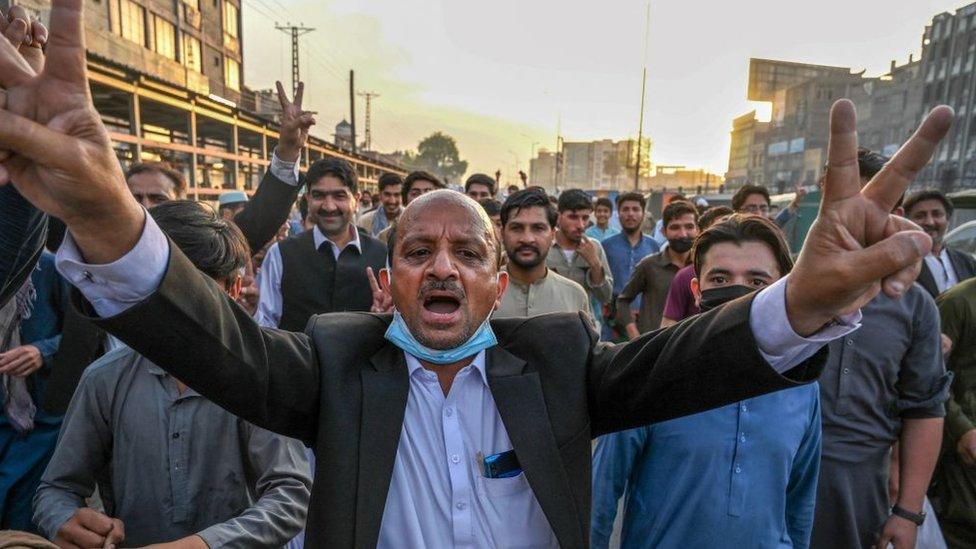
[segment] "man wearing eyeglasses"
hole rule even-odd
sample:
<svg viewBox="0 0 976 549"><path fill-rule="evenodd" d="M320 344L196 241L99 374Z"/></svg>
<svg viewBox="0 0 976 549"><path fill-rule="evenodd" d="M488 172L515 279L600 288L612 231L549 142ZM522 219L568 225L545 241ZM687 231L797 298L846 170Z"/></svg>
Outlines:
<svg viewBox="0 0 976 549"><path fill-rule="evenodd" d="M732 208L738 213L759 215L770 219L770 209L771 201L769 192L765 187L751 184L747 184L736 191L732 198Z"/></svg>

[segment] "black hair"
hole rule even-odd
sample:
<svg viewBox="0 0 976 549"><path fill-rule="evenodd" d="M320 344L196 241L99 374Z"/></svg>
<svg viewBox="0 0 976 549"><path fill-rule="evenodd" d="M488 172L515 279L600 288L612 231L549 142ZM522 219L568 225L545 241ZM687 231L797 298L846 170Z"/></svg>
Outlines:
<svg viewBox="0 0 976 549"><path fill-rule="evenodd" d="M408 203L408 197L413 185L416 181L428 181L434 184L434 186L440 189L446 188L444 182L434 174L422 170L418 170L410 173L403 179L401 191L401 196L404 203Z"/></svg>
<svg viewBox="0 0 976 549"><path fill-rule="evenodd" d="M699 229L703 231L712 225L719 218L725 216L729 216L735 213L731 207L725 206L715 206L708 209L700 215L698 222L699 224Z"/></svg>
<svg viewBox="0 0 976 549"><path fill-rule="evenodd" d="M737 212L740 211L748 197L755 194L759 194L763 196L767 205L771 205L771 200L769 192L764 186L756 185L747 183L737 190L734 194L731 201L732 208Z"/></svg>
<svg viewBox="0 0 976 549"><path fill-rule="evenodd" d="M160 204L148 210L159 227L187 257L197 269L212 278L229 285L235 281L246 264L250 255L248 244L241 230L232 222L222 219L208 206L189 200L176 200Z"/></svg>
<svg viewBox="0 0 976 549"><path fill-rule="evenodd" d="M636 192L626 192L618 195L617 200L617 205L618 211L623 203L629 201L639 202L642 210L646 208L646 199L643 194Z"/></svg>
<svg viewBox="0 0 976 549"><path fill-rule="evenodd" d="M687 201L679 200L672 200L664 209L662 213L662 218L663 228L666 229L668 224L673 220L687 214L693 214L696 222L698 221L698 210L693 204Z"/></svg>
<svg viewBox="0 0 976 549"><path fill-rule="evenodd" d="M560 194L558 201L558 212L561 213L568 211L588 210L592 210L593 206L591 198L583 191L579 189L569 189Z"/></svg>
<svg viewBox="0 0 976 549"><path fill-rule="evenodd" d="M478 201L478 202L489 216L493 216L500 215L502 204L498 200L490 198L486 198Z"/></svg>
<svg viewBox="0 0 976 549"><path fill-rule="evenodd" d="M594 211L598 207L604 207L610 209L612 213L613 209L613 202L608 198L604 197L598 197L594 203Z"/></svg>
<svg viewBox="0 0 976 549"><path fill-rule="evenodd" d="M126 180L135 175L143 173L160 173L172 182L177 196L182 197L185 193L188 185L186 180L182 173L174 169L169 163L163 162L142 162L133 164L126 170L124 175Z"/></svg>
<svg viewBox="0 0 976 549"><path fill-rule="evenodd" d="M385 188L389 186L402 185L403 181L401 177L397 174L388 172L381 175L378 181L378 188L381 193Z"/></svg>
<svg viewBox="0 0 976 549"><path fill-rule="evenodd" d="M858 148L858 164L860 177L869 180L873 178L884 166L890 159L886 156L866 148Z"/></svg>
<svg viewBox="0 0 976 549"><path fill-rule="evenodd" d="M922 201L931 200L937 200L942 203L946 211L947 218L951 218L955 207L945 194L935 189L925 189L910 194L904 202L904 208L906 216L910 215L912 208Z"/></svg>
<svg viewBox="0 0 976 549"><path fill-rule="evenodd" d="M793 264L788 245L781 229L765 217L745 214L734 214L727 219L713 225L698 235L691 251L696 276L703 277L702 268L705 256L710 248L718 243L729 242L740 245L744 242L760 242L769 246L778 264L781 276L784 276L791 271Z"/></svg>
<svg viewBox="0 0 976 549"><path fill-rule="evenodd" d="M344 159L328 157L314 162L309 168L306 175L306 184L310 186L326 176L331 176L339 179L346 188L355 193L359 191L358 175L352 165Z"/></svg>
<svg viewBox="0 0 976 549"><path fill-rule="evenodd" d="M517 214L518 211L524 208L539 207L543 208L546 214L546 218L551 228L556 226L558 215L556 209L550 201L546 193L536 188L531 188L518 191L510 195L505 201L501 208L500 215L503 228L512 215Z"/></svg>
<svg viewBox="0 0 976 549"><path fill-rule="evenodd" d="M482 185L487 186L492 197L496 194L496 180L487 174L477 173L472 175L466 180L464 188L466 194L468 193L472 185Z"/></svg>

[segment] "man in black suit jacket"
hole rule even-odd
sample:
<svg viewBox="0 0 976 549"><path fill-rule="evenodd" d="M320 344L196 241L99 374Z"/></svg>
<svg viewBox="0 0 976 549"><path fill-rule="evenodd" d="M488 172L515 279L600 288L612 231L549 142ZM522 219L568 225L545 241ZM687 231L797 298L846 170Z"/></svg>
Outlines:
<svg viewBox="0 0 976 549"><path fill-rule="evenodd" d="M906 199L904 205L905 215L929 234L933 242L931 253L926 255L918 281L934 298L954 285L976 276L976 258L969 254L946 246L944 240L954 208L950 200L941 191L930 189L913 193Z"/></svg>
<svg viewBox="0 0 976 549"><path fill-rule="evenodd" d="M591 436L691 413L814 379L824 361L819 342L850 330L859 308L880 291L899 296L917 275L917 263L930 247L929 237L888 213L950 127L951 109L937 108L886 169L860 191L853 104L841 100L832 110L829 166L822 209L791 276L767 290L619 347L602 343L577 314L485 322L507 286L507 275L498 272L499 247L490 220L473 200L445 190L431 193L407 207L394 244L392 270L380 275L398 310L394 317L346 312L312 318L304 334L261 328L216 285L197 272L128 195L103 127L87 96L81 11L74 0L53 0L51 40L59 44L42 75L23 69L13 52L0 48L0 82L9 90L7 110L0 110L0 147L13 148L22 160L9 166L22 193L36 205L65 220L71 233L61 249L60 268L88 297L104 328L220 405L254 423L306 441L317 454L316 477L308 527L310 546L420 545L428 537L483 546L516 530L567 547L585 547L588 532ZM441 435L455 448L441 448L440 455L403 453ZM465 437L477 426L494 426L492 446ZM467 489L474 483L479 495L458 492L441 476L449 471ZM463 417L444 402L481 409L481 417ZM43 126L58 115L71 115L59 134ZM452 400L454 388L478 393L478 402ZM428 423L417 422L441 398ZM391 523L408 525L396 531L383 531ZM70 149L86 154L48 154Z"/></svg>

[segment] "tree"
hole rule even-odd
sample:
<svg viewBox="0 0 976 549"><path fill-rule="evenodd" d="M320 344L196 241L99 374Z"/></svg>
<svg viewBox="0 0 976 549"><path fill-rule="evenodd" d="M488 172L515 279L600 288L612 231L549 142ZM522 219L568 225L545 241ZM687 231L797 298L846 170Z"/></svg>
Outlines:
<svg viewBox="0 0 976 549"><path fill-rule="evenodd" d="M453 137L438 131L423 139L418 145L417 153L413 158L416 167L430 171L441 177L446 181L458 181L467 170L468 162L460 159L456 142Z"/></svg>

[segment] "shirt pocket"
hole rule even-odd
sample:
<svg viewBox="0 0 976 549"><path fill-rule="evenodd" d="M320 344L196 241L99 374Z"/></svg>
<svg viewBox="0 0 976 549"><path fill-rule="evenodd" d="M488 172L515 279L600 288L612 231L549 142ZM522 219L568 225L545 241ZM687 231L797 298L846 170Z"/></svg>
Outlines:
<svg viewBox="0 0 976 549"><path fill-rule="evenodd" d="M478 477L480 489L483 496L493 500L519 494L530 490L530 488L524 472L513 477L505 478L494 478Z"/></svg>

